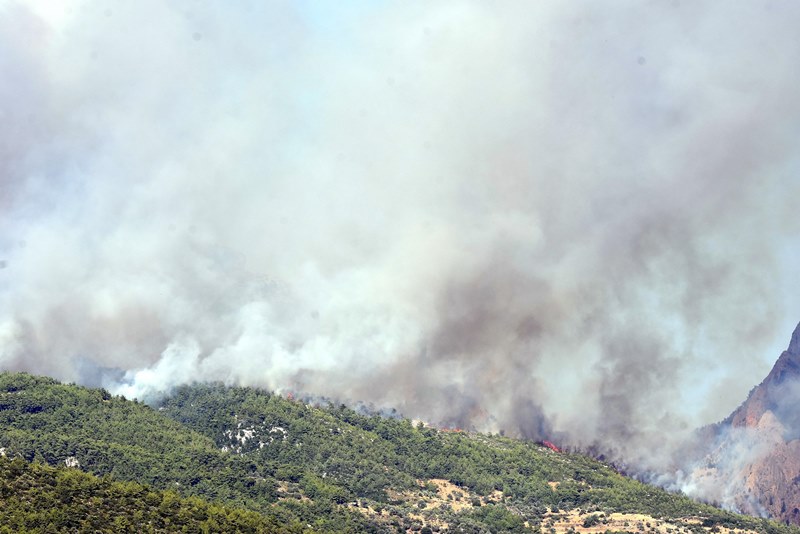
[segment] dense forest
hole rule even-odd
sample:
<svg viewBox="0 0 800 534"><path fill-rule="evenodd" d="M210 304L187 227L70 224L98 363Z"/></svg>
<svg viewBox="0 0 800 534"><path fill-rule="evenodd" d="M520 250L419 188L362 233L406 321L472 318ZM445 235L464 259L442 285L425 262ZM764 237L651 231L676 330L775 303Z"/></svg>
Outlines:
<svg viewBox="0 0 800 534"><path fill-rule="evenodd" d="M50 467L37 462L29 463L18 457L14 459L0 458L0 533L41 532L111 532L115 533L198 532L279 532L287 530L276 521L255 512L212 504L196 497L183 498L173 491L157 491L137 483L113 481L110 477L99 478L75 469Z"/></svg>
<svg viewBox="0 0 800 534"><path fill-rule="evenodd" d="M228 506L258 514L261 529L280 524L286 531L345 532L487 532L620 531L701 532L736 529L764 532L799 532L793 528L760 519L733 514L624 477L609 466L582 455L555 451L539 444L493 435L438 430L401 418L359 413L339 404L312 405L255 389L203 384L181 387L153 407L97 389L61 384L52 379L5 372L0 377L0 453L40 465L28 468L42 472L42 465L73 466L103 478L101 483L133 482L169 492L175 499L202 498L205 507ZM59 493L47 493L57 501Z"/></svg>

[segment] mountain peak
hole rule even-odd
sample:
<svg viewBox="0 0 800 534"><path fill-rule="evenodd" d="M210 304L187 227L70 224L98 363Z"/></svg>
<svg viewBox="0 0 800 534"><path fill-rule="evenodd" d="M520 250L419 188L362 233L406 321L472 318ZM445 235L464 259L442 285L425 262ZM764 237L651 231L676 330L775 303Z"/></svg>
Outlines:
<svg viewBox="0 0 800 534"><path fill-rule="evenodd" d="M799 322L793 333L791 339L787 352L796 355L800 355L800 324Z"/></svg>
<svg viewBox="0 0 800 534"><path fill-rule="evenodd" d="M800 479L800 416L796 408L800 392L800 323L793 333L787 350L782 353L765 379L751 391L748 397L718 428L718 435L732 440L724 453L736 457L735 447L745 444L748 449L752 448L754 436L762 449L759 457L747 460L745 468L735 462L731 464L738 474L727 473L726 476L740 477L742 473L747 473L746 477L740 479L741 493L735 497L741 501L743 507L753 513L764 510L773 517L800 524L800 488L794 481ZM747 432L734 432L737 427L745 428Z"/></svg>
<svg viewBox="0 0 800 534"><path fill-rule="evenodd" d="M794 331L788 348L780 356L769 373L761 383L751 391L744 403L737 408L723 423L734 426L755 427L760 418L766 411L777 409L781 406L786 406L786 402L792 402L785 398L786 394L785 385L791 381L800 381L800 323Z"/></svg>

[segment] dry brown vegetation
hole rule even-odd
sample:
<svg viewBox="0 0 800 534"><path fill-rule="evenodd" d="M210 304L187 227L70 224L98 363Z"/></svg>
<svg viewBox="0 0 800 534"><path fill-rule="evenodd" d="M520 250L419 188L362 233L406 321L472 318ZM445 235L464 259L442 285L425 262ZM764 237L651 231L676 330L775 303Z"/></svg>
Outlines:
<svg viewBox="0 0 800 534"><path fill-rule="evenodd" d="M541 527L543 533L603 533L607 531L619 532L672 534L687 534L697 532L698 527L708 532L723 534L735 534L756 533L756 530L729 529L721 526L711 527L701 527L702 521L696 518L686 518L680 521L669 521L658 519L648 515L638 514L584 512L580 509L566 511L562 510L548 512L543 519ZM597 518L597 523L590 526L584 526L590 521L593 516Z"/></svg>

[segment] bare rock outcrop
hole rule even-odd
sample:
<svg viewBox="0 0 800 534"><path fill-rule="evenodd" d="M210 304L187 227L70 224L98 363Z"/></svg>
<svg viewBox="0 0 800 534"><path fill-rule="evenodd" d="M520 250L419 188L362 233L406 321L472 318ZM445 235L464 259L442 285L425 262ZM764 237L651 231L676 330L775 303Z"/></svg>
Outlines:
<svg viewBox="0 0 800 534"><path fill-rule="evenodd" d="M755 515L764 515L800 525L800 323L793 333L788 349L783 352L766 378L752 390L745 402L723 421L712 427L713 444L703 463L695 472L700 480L723 485L725 489L719 500L739 511Z"/></svg>

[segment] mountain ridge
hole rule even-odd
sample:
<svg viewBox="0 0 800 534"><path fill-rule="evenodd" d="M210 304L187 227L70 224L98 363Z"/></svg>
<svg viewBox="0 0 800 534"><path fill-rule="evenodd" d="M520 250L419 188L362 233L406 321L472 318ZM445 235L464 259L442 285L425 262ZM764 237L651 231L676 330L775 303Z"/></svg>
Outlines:
<svg viewBox="0 0 800 534"><path fill-rule="evenodd" d="M788 380L800 378L800 322L793 332L789 346L779 357L768 374L761 383L753 388L744 402L725 419L721 424L729 424L736 427L743 426L754 426L762 415L768 410L773 410L782 400L775 397L778 392L774 391Z"/></svg>
<svg viewBox="0 0 800 534"><path fill-rule="evenodd" d="M800 411L796 408L800 399L800 323L793 331L787 350L783 351L765 378L751 390L746 399L724 420L701 431L701 449L705 450L705 458L700 461L694 473L696 478L725 487L727 495L719 497L733 508L749 514L769 516L785 522L800 524Z"/></svg>

